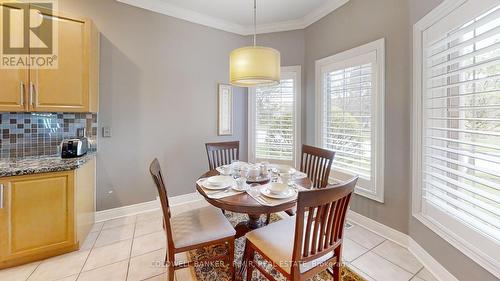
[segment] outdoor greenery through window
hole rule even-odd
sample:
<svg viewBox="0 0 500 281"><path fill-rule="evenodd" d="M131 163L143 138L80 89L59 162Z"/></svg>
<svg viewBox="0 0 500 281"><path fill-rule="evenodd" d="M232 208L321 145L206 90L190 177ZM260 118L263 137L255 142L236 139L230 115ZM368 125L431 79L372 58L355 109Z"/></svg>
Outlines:
<svg viewBox="0 0 500 281"><path fill-rule="evenodd" d="M359 175L367 180L371 180L371 140L372 136L371 132L372 106L372 64L368 63L343 69L332 71L325 74L325 87L324 120L323 131L324 141L323 146L336 152L334 163L335 169L341 169L350 173Z"/></svg>
<svg viewBox="0 0 500 281"><path fill-rule="evenodd" d="M296 92L294 78L282 78L281 82L278 86L262 87L255 88L255 127L254 131L255 151L255 158L259 160L266 160L293 161L295 150L295 112Z"/></svg>
<svg viewBox="0 0 500 281"><path fill-rule="evenodd" d="M449 32L443 37L427 43L424 62L425 68L424 131L423 166L423 197L426 202L446 213L478 232L500 243L500 5L493 9Z"/></svg>

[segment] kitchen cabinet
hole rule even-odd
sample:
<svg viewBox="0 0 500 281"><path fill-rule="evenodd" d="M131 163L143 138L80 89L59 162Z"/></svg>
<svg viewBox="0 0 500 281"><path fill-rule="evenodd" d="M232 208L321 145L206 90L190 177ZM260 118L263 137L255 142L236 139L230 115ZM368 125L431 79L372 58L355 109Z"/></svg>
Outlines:
<svg viewBox="0 0 500 281"><path fill-rule="evenodd" d="M95 157L78 169L70 171L0 178L0 195L1 202L0 207L0 269L38 260L76 250L84 241L91 228L94 221Z"/></svg>
<svg viewBox="0 0 500 281"><path fill-rule="evenodd" d="M0 111L55 112L98 112L99 70L99 33L91 20L48 10L31 4L41 13L37 14L45 21L51 21L56 32L54 50L57 57L57 68L42 68L32 67L23 70L5 69L0 70L0 83L8 86L0 90ZM30 48L30 61L36 57L35 50Z"/></svg>

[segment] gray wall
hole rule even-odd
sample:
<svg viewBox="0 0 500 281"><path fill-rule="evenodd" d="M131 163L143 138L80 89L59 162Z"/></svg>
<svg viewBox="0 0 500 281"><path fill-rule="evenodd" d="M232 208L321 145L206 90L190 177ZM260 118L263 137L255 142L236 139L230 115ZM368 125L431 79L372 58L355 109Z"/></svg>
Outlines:
<svg viewBox="0 0 500 281"><path fill-rule="evenodd" d="M479 280L483 281L494 280L499 280L497 278L462 253L424 225L410 214L409 235L421 246L448 270L460 280ZM409 16L409 22L411 26L417 22L430 11L439 5L444 0L409 0L410 11ZM412 48L412 34L410 33L409 39L411 43L410 47ZM410 57L410 66L412 70L412 57ZM409 207L411 211L411 201ZM409 92L411 93L411 87Z"/></svg>
<svg viewBox="0 0 500 281"><path fill-rule="evenodd" d="M195 192L194 180L208 168L204 144L209 141L240 140L242 149L241 154L246 160L247 136L247 101L246 90L235 88L234 103L235 131L233 137L217 137L217 82L227 83L229 66L228 56L231 50L244 45L247 41L243 37L122 4L114 0L63 0L58 2L61 10L87 16L93 19L101 33L100 102L99 126L112 126L113 137L99 139L97 209L101 210L154 200L157 193L148 172L149 163L155 157L159 158L165 172L170 196Z"/></svg>
<svg viewBox="0 0 500 281"><path fill-rule="evenodd" d="M408 58L410 54L408 38L409 31L408 22L408 2L399 0L379 0L375 1L357 0L352 0L343 6L306 29L306 69L307 91L307 143L315 144L315 61L322 58L368 43L384 37L386 41L386 105L385 124L386 128L385 137L385 205L361 196L355 196L352 203L353 210L400 231L408 234L408 205L410 191L408 187L410 174L409 173L410 113L409 74Z"/></svg>

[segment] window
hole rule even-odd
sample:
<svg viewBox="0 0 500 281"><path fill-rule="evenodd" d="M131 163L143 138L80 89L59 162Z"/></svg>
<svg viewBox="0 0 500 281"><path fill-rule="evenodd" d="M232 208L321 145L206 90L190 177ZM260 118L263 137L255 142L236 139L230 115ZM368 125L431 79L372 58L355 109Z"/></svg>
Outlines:
<svg viewBox="0 0 500 281"><path fill-rule="evenodd" d="M384 139L384 39L376 41L330 57L322 59L316 62L317 100L316 110L317 114L317 140L319 146L336 152L331 174L335 179L346 180L356 175L360 176L356 190L356 193L383 203Z"/></svg>
<svg viewBox="0 0 500 281"><path fill-rule="evenodd" d="M267 87L258 87L250 89L249 106L249 159L254 162L265 161L295 165L297 158L297 153L300 149L300 96L301 82L300 84L301 73L300 66L282 67L281 72L281 81L279 85Z"/></svg>
<svg viewBox="0 0 500 281"><path fill-rule="evenodd" d="M415 51L416 71L414 97L414 169L413 174L414 184L413 213L421 221L493 273L500 275L500 6L497 1L482 0L457 1L454 7L448 7L443 17L430 21L430 16L415 26Z"/></svg>

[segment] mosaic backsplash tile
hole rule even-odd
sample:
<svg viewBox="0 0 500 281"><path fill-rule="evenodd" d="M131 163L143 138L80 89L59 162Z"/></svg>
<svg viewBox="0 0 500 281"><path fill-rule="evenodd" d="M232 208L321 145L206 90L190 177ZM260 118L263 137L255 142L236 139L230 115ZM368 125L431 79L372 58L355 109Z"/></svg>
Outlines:
<svg viewBox="0 0 500 281"><path fill-rule="evenodd" d="M18 158L34 156L49 156L58 154L58 148L62 140L64 139L77 137L77 129L86 128L86 134L91 144L91 150L97 150L97 114L89 113L0 113L0 158Z"/></svg>

